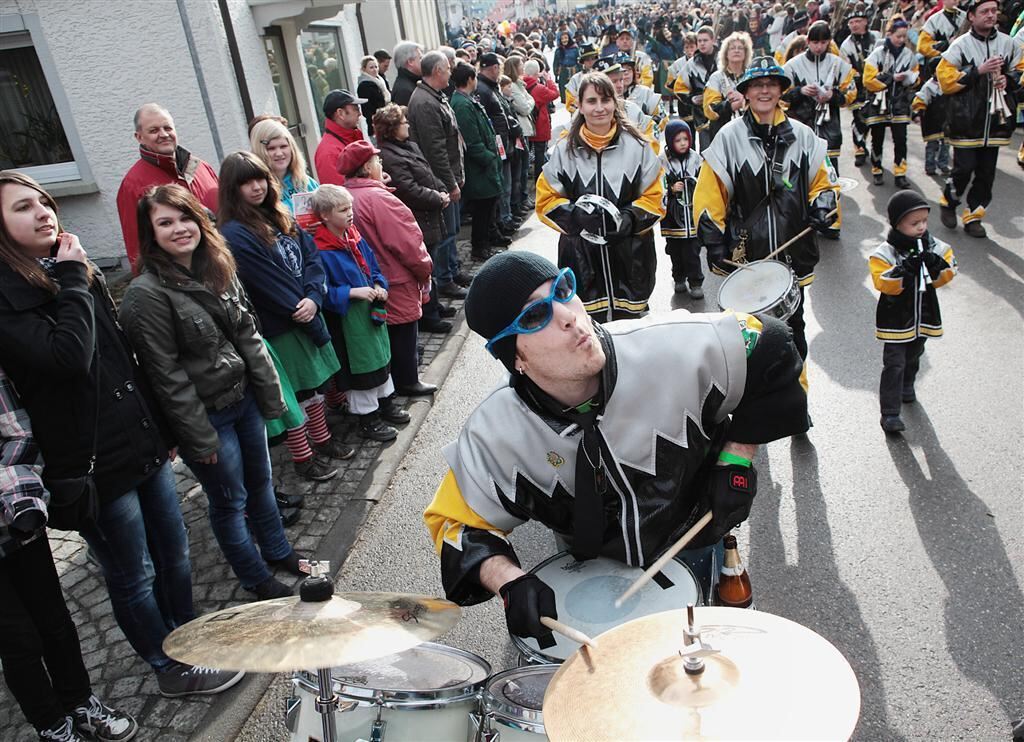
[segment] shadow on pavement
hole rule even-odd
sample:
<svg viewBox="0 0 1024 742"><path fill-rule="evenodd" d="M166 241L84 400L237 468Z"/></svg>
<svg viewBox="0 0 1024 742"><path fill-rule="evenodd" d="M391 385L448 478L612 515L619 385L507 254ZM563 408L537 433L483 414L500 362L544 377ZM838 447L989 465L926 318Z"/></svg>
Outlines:
<svg viewBox="0 0 1024 742"><path fill-rule="evenodd" d="M782 495L781 487L772 481L768 459L758 461L760 485L755 504L756 513L750 520L750 558L758 607L770 611L778 608L780 614L818 632L835 645L851 664L859 682L861 695L861 712L854 738L895 741L904 739L902 734L890 725L879 657L869 628L863 620L856 597L842 581L835 561L826 503L819 479L817 450L808 439L791 439L790 448L793 483L800 483L793 493L797 525L798 564L786 565L782 534L779 528L779 513Z"/></svg>
<svg viewBox="0 0 1024 742"><path fill-rule="evenodd" d="M927 413L917 405L905 405L902 413L908 423L908 433L921 447L928 470L926 475L904 436L887 437L889 453L908 491L910 510L926 553L946 588L945 606L946 636L949 654L965 676L987 689L997 699L1009 719L1018 718L1024 693L1024 678L1020 671L1020 651L1024 628L1024 595L1015 578L1006 549L986 504L962 478L938 439ZM1001 616L998 620L984 620L984 614ZM1009 486L1019 487L1019 481Z"/></svg>

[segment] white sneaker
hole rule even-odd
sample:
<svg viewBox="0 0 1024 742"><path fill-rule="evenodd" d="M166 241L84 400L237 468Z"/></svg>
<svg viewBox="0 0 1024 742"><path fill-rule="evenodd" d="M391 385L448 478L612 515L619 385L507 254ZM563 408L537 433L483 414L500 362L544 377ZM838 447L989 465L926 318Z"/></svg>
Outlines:
<svg viewBox="0 0 1024 742"><path fill-rule="evenodd" d="M74 727L72 719L69 715L59 724L50 727L39 732L39 739L51 742L86 742L86 740L78 734Z"/></svg>
<svg viewBox="0 0 1024 742"><path fill-rule="evenodd" d="M139 726L135 719L128 713L111 708L100 701L95 695L91 695L87 704L76 708L72 711L74 726L78 732L91 737L102 742L125 742L133 738L138 731Z"/></svg>

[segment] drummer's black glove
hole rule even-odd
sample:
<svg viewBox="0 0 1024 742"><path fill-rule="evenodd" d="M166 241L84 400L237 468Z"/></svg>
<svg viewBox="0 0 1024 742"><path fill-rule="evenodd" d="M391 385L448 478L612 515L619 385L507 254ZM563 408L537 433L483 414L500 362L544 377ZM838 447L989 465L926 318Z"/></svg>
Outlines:
<svg viewBox="0 0 1024 742"><path fill-rule="evenodd" d="M754 467L735 464L713 467L709 475L708 498L713 517L712 521L704 530L701 541L712 543L717 543L725 534L748 518L757 488L757 475Z"/></svg>
<svg viewBox="0 0 1024 742"><path fill-rule="evenodd" d="M515 636L541 638L550 636L551 631L540 623L540 616L557 617L555 595L551 588L534 574L526 574L501 586L499 592L504 604L507 625L510 632Z"/></svg>
<svg viewBox="0 0 1024 742"><path fill-rule="evenodd" d="M582 231L586 231L597 234L604 233L606 216L601 208L596 208L592 213L588 213L584 208L576 206L572 210L571 217L572 235L579 235ZM607 222L611 222L610 217Z"/></svg>
<svg viewBox="0 0 1024 742"><path fill-rule="evenodd" d="M830 230L837 219L839 215L831 213L836 207L832 199L823 199L819 198L812 203L808 211L808 218L809 224L817 233L824 233Z"/></svg>
<svg viewBox="0 0 1024 742"><path fill-rule="evenodd" d="M713 273L720 276L724 276L729 274L735 270L735 268L723 262L726 258L726 251L723 243L706 243L708 268Z"/></svg>
<svg viewBox="0 0 1024 742"><path fill-rule="evenodd" d="M930 277L933 281L939 278L942 272L950 267L948 262L944 258L938 254L933 252L928 251L921 254L921 259Z"/></svg>

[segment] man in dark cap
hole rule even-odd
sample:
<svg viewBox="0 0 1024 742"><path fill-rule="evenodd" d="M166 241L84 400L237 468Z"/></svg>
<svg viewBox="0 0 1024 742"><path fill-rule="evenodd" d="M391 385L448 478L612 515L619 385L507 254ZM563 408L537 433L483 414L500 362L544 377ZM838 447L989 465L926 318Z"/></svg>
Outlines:
<svg viewBox="0 0 1024 742"><path fill-rule="evenodd" d="M507 535L526 520L537 519L553 530L579 561L602 555L637 567L649 565L709 509L714 517L699 535L689 556L707 589L710 579L708 549L747 517L756 487L756 473L750 463L758 445L806 430L806 398L798 382L801 362L785 323L741 314L692 314L681 311L627 322L595 323L575 293L575 275L532 253L512 250L489 259L474 279L465 306L468 325L487 340L487 349L509 370L509 383L491 393L472 413L458 439L443 450L450 469L423 517L440 556L442 578L448 598L466 606L501 595L510 632L520 636L546 636L540 616L555 616L554 592L535 575L524 573Z"/></svg>
<svg viewBox="0 0 1024 742"><path fill-rule="evenodd" d="M325 98L323 108L325 119L325 129L324 134L315 152L314 161L317 176L321 184L328 183L343 186L345 178L338 170L338 160L347 145L364 138L358 124L361 113L360 105L368 102L346 90L331 90Z"/></svg>

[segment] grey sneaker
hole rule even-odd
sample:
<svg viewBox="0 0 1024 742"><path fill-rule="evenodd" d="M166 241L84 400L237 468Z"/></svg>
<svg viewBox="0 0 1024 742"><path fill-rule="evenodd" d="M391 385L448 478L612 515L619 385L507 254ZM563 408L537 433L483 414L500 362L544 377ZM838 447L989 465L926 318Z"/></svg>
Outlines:
<svg viewBox="0 0 1024 742"><path fill-rule="evenodd" d="M217 694L237 684L246 674L241 671L227 671L175 662L170 669L157 675L159 689L162 696L171 698L197 694Z"/></svg>
<svg viewBox="0 0 1024 742"><path fill-rule="evenodd" d="M337 468L331 465L319 456L315 455L313 457L303 462L295 462L294 465L296 472L305 479L313 481L327 481L334 477L337 473Z"/></svg>
<svg viewBox="0 0 1024 742"><path fill-rule="evenodd" d="M133 738L137 734L139 727L137 722L131 715L108 706L101 702L95 695L91 695L86 704L75 708L72 712L73 723L76 730L80 733L102 742L124 742Z"/></svg>
<svg viewBox="0 0 1024 742"><path fill-rule="evenodd" d="M86 742L85 738L79 735L74 727L72 718L68 715L62 722L38 732L39 739L54 742Z"/></svg>

